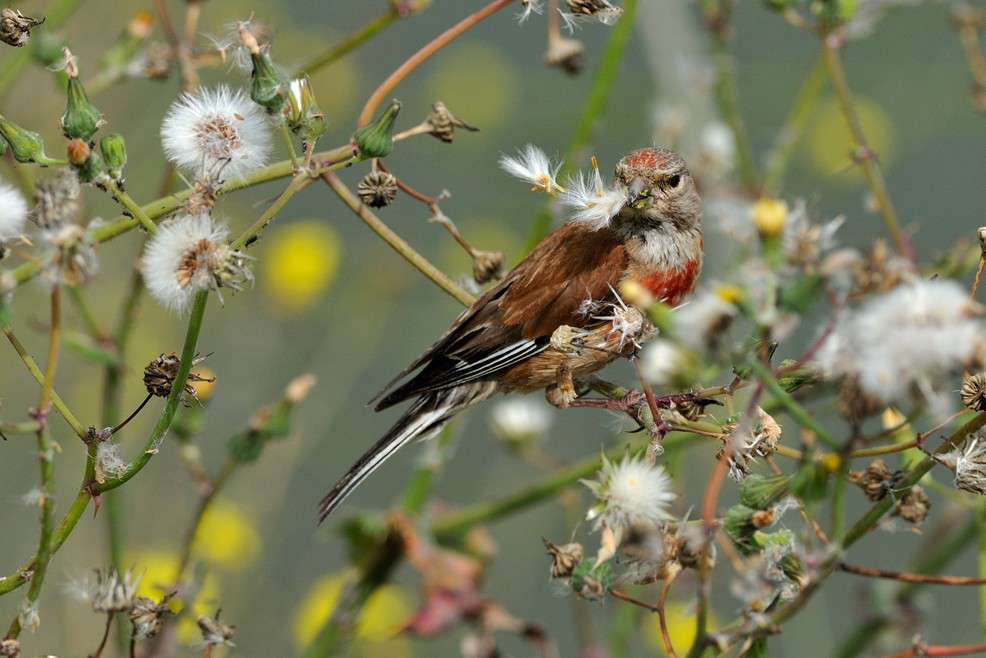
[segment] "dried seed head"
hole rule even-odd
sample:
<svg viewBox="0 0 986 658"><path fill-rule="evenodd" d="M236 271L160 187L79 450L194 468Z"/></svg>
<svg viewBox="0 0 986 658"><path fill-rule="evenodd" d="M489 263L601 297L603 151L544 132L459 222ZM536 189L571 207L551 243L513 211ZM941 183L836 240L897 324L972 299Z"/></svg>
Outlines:
<svg viewBox="0 0 986 658"><path fill-rule="evenodd" d="M175 352L161 354L144 368L143 382L148 393L154 396L167 398L171 393L174 381L177 376L181 360ZM213 381L209 378L190 371L183 393L183 400L196 399L195 388L188 382L203 381ZM193 361L192 366L199 365L205 358L196 357Z"/></svg>
<svg viewBox="0 0 986 658"><path fill-rule="evenodd" d="M367 173L360 181L357 186L357 192L363 202L370 207L379 208L388 206L395 200L398 190L397 179L393 174L378 169Z"/></svg>
<svg viewBox="0 0 986 658"><path fill-rule="evenodd" d="M583 559L583 547L578 543L570 543L559 546L546 539L543 539L547 552L552 558L552 563L550 569L551 578L564 578L570 576L576 567Z"/></svg>
<svg viewBox="0 0 986 658"><path fill-rule="evenodd" d="M981 430L969 438L959 447L938 460L954 470L955 474L955 486L962 490L981 495L986 495L986 441Z"/></svg>
<svg viewBox="0 0 986 658"><path fill-rule="evenodd" d="M119 573L115 568L104 571L100 569L94 570L95 578L86 584L85 594L93 610L100 613L121 612L131 610L140 578L133 578L130 572Z"/></svg>
<svg viewBox="0 0 986 658"><path fill-rule="evenodd" d="M15 47L20 47L26 44L30 37L31 30L44 22L45 18L37 19L25 16L20 11L10 8L5 8L0 11L0 41Z"/></svg>
<svg viewBox="0 0 986 658"><path fill-rule="evenodd" d="M146 597L138 597L134 599L129 615L133 631L133 637L137 640L142 640L152 638L158 635L163 625L163 616L172 613L167 603L173 594L168 594L159 604Z"/></svg>
<svg viewBox="0 0 986 658"><path fill-rule="evenodd" d="M928 515L931 505L929 497L924 491L922 487L915 485L901 498L897 502L896 508L894 513L910 523L919 524L923 522Z"/></svg>
<svg viewBox="0 0 986 658"><path fill-rule="evenodd" d="M425 121L431 126L431 134L438 139L449 144L453 141L454 133L455 128L461 128L473 132L478 131L479 129L455 117L441 101L436 101L432 106L432 110Z"/></svg>
<svg viewBox="0 0 986 658"><path fill-rule="evenodd" d="M875 415L885 408L885 404L878 398L863 391L857 377L847 377L842 380L838 395L837 408L840 414L845 418L859 420Z"/></svg>
<svg viewBox="0 0 986 658"><path fill-rule="evenodd" d="M9 638L0 640L0 655L4 658L19 658L20 654L20 646L17 639Z"/></svg>
<svg viewBox="0 0 986 658"><path fill-rule="evenodd" d="M219 617L221 611L217 611L215 617L210 617L203 615L197 618L197 623L202 635L203 643L208 646L221 646L219 645L233 646L232 639L235 633L235 627L221 623Z"/></svg>
<svg viewBox="0 0 986 658"><path fill-rule="evenodd" d="M473 277L478 284L482 285L492 280L499 279L503 276L504 254L500 252L476 251L473 255Z"/></svg>
<svg viewBox="0 0 986 658"><path fill-rule="evenodd" d="M964 406L973 411L986 411L986 372L981 372L974 374L965 376L960 390L960 397Z"/></svg>
<svg viewBox="0 0 986 658"><path fill-rule="evenodd" d="M870 463L864 471L851 471L848 475L850 481L861 489L869 500L875 502L884 498L894 487L900 476L899 472L891 471L882 459L876 459Z"/></svg>
<svg viewBox="0 0 986 658"><path fill-rule="evenodd" d="M577 75L582 71L583 63L584 44L578 40L558 36L551 41L544 57L546 65L559 68L569 75Z"/></svg>
<svg viewBox="0 0 986 658"><path fill-rule="evenodd" d="M79 204L80 186L78 178L73 170L66 168L60 171L57 175L39 182L36 188L35 195L36 206L31 212L31 219L42 229L53 229L74 222L79 212Z"/></svg>
<svg viewBox="0 0 986 658"><path fill-rule="evenodd" d="M704 409L706 405L701 404L697 401L691 400L685 400L680 402L676 403L675 407L676 411L689 421L693 421L697 420L704 415Z"/></svg>

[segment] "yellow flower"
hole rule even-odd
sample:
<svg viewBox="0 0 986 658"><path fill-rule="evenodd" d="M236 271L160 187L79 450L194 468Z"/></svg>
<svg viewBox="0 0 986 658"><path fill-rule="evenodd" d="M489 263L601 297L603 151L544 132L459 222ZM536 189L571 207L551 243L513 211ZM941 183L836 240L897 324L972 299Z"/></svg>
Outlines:
<svg viewBox="0 0 986 658"><path fill-rule="evenodd" d="M264 283L267 294L283 309L290 312L301 312L310 307L331 283L337 272L340 261L340 240L334 229L326 223L314 220L291 223L272 234L262 261L265 269Z"/></svg>
<svg viewBox="0 0 986 658"><path fill-rule="evenodd" d="M667 622L669 639L676 654L683 655L688 652L695 637L695 614L693 606L683 603L670 602L666 605L665 612ZM660 651L662 655L666 655L661 633L660 624L658 615L648 615L644 631L645 637L649 644ZM708 622L709 630L715 627L714 617L710 614Z"/></svg>
<svg viewBox="0 0 986 658"><path fill-rule="evenodd" d="M213 502L206 511L196 535L194 548L196 555L218 567L234 571L240 571L253 565L259 556L261 548L261 538L251 522L238 506L228 501L220 499Z"/></svg>
<svg viewBox="0 0 986 658"><path fill-rule="evenodd" d="M738 286L730 284L724 284L717 287L714 293L723 301L730 304L735 304L742 300L743 296L743 290Z"/></svg>
<svg viewBox="0 0 986 658"><path fill-rule="evenodd" d="M199 402L204 403L208 402L212 397L215 389L216 381L215 373L210 369L206 367L197 367L192 373L198 375L199 379L190 380L189 383L195 391L195 395Z"/></svg>
<svg viewBox="0 0 986 658"><path fill-rule="evenodd" d="M753 205L750 212L754 226L763 238L773 238L782 234L786 223L788 212L787 203L783 200L764 197L757 200Z"/></svg>
<svg viewBox="0 0 986 658"><path fill-rule="evenodd" d="M830 98L822 104L807 136L807 145L810 162L817 172L838 182L856 183L862 180L862 168L853 165L852 157L854 146L838 99ZM882 108L873 101L854 95L854 102L869 146L876 154L882 164L887 164L892 160L894 143L893 126L890 118Z"/></svg>
<svg viewBox="0 0 986 658"><path fill-rule="evenodd" d="M374 592L367 601L358 619L355 634L357 639L372 643L390 642L406 624L412 614L411 603L405 591L397 585L385 585ZM343 588L351 577L343 573L325 576L316 582L298 608L295 615L294 636L297 648L301 649L310 644L336 608Z"/></svg>
<svg viewBox="0 0 986 658"><path fill-rule="evenodd" d="M155 549L127 557L126 563L134 565L134 573L142 577L136 594L158 601L174 587L176 579L179 559L177 553ZM214 614L217 608L221 606L220 588L217 578L208 572L192 603L190 614L183 615L178 624L177 633L180 642L187 645L195 645L201 642L201 638L196 622L197 617L202 614ZM169 601L169 606L175 614L181 612L184 606L182 601L178 596Z"/></svg>

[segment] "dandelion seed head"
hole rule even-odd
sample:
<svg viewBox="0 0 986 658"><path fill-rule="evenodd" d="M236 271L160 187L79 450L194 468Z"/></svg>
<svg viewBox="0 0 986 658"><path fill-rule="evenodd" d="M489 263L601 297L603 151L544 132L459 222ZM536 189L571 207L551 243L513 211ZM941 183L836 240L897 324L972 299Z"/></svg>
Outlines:
<svg viewBox="0 0 986 658"><path fill-rule="evenodd" d="M671 479L663 467L650 465L643 458L627 455L618 463L614 463L605 458L595 481L582 481L597 496L598 504L591 509L588 518L595 521L594 527L598 530L605 525L618 534L633 525L655 526L672 518L669 509L677 495L671 490Z"/></svg>
<svg viewBox="0 0 986 658"><path fill-rule="evenodd" d="M141 270L149 291L164 307L181 313L188 307L197 291L225 287L239 290L244 282L253 280L244 255L227 246L228 228L216 223L206 214L180 216L162 224L146 246L141 262Z"/></svg>
<svg viewBox="0 0 986 658"><path fill-rule="evenodd" d="M546 433L552 424L552 417L545 405L530 398L522 398L518 397L505 400L497 403L493 408L490 416L490 420L494 433L500 438L510 443L525 443Z"/></svg>
<svg viewBox="0 0 986 658"><path fill-rule="evenodd" d="M502 155L499 160L500 167L509 174L531 184L533 191L545 192L552 194L561 189L557 182L557 175L562 163L552 163L543 150L532 144L528 144L519 150L515 156Z"/></svg>
<svg viewBox="0 0 986 658"><path fill-rule="evenodd" d="M627 197L625 189L619 186L606 187L597 166L590 175L580 172L566 181L565 189L559 197L561 204L571 209L570 220L585 223L596 230L606 227L611 219L619 213L626 203Z"/></svg>
<svg viewBox="0 0 986 658"><path fill-rule="evenodd" d="M28 212L27 203L17 189L5 182L0 182L0 243L17 238L22 235Z"/></svg>
<svg viewBox="0 0 986 658"><path fill-rule="evenodd" d="M271 147L269 128L261 109L241 91L233 91L224 85L213 89L203 89L193 93L186 93L173 103L165 117L161 130L162 142L166 156L174 164L200 178L211 177L219 172L231 178L240 178L265 165Z"/></svg>

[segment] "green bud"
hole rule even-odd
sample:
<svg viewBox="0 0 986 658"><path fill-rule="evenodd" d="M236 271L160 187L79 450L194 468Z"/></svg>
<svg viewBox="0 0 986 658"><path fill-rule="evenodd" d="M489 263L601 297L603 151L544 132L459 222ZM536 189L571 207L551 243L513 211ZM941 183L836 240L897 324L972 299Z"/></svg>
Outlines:
<svg viewBox="0 0 986 658"><path fill-rule="evenodd" d="M593 560L586 559L581 561L573 570L570 582L572 589L580 596L589 600L597 600L604 597L613 583L614 577L611 566L607 561L595 567Z"/></svg>
<svg viewBox="0 0 986 658"><path fill-rule="evenodd" d="M44 166L51 164L59 164L59 161L53 160L47 157L44 151L44 142L38 133L27 130L0 116L0 134L10 148L15 161L22 163L34 163Z"/></svg>
<svg viewBox="0 0 986 658"><path fill-rule="evenodd" d="M68 81L66 109L61 118L61 126L66 137L70 139L77 138L89 141L103 123L102 116L98 109L93 106L89 100L81 81L77 77L70 74Z"/></svg>
<svg viewBox="0 0 986 658"><path fill-rule="evenodd" d="M288 104L285 108L286 117L291 130L300 135L305 144L313 144L323 135L327 128L325 116L318 106L308 75L294 80L290 84L290 92L288 96Z"/></svg>
<svg viewBox="0 0 986 658"><path fill-rule="evenodd" d="M775 11L782 11L790 7L794 4L794 0L763 0L763 4L769 9Z"/></svg>
<svg viewBox="0 0 986 658"><path fill-rule="evenodd" d="M754 519L758 511L744 505L734 505L728 509L724 518L723 528L730 539L740 552L748 556L758 552L760 548L754 538L757 529Z"/></svg>
<svg viewBox="0 0 986 658"><path fill-rule="evenodd" d="M99 143L99 149L110 175L113 179L118 180L122 177L122 171L127 161L127 156L124 138L118 134L112 134L102 137Z"/></svg>
<svg viewBox="0 0 986 658"><path fill-rule="evenodd" d="M784 374L777 378L779 383L787 392L793 392L805 386L811 385L817 382L819 378L818 372L810 367L803 366L790 370L786 369L797 364L795 360L787 359L781 362L778 367Z"/></svg>
<svg viewBox="0 0 986 658"><path fill-rule="evenodd" d="M76 171L81 182L88 183L99 182L107 173L106 166L101 155L96 150L92 150L87 160L82 164L77 166L73 165L73 167Z"/></svg>
<svg viewBox="0 0 986 658"><path fill-rule="evenodd" d="M262 106L270 113L279 113L284 106L288 92L288 83L284 77L273 64L267 52L260 50L250 55L253 63L253 69L251 79L251 100Z"/></svg>
<svg viewBox="0 0 986 658"><path fill-rule="evenodd" d="M824 278L818 275L811 274L798 277L792 284L783 286L780 292L778 301L780 306L800 314L805 313L816 300L823 289Z"/></svg>
<svg viewBox="0 0 986 658"><path fill-rule="evenodd" d="M791 491L797 496L806 502L817 500L825 497L829 474L821 463L810 460L806 460L792 478L790 485Z"/></svg>
<svg viewBox="0 0 986 658"><path fill-rule="evenodd" d="M767 476L756 474L750 474L743 481L740 492L742 504L750 508L764 510L788 494L790 478L786 475Z"/></svg>
<svg viewBox="0 0 986 658"><path fill-rule="evenodd" d="M354 140L362 156L366 158L373 158L386 157L393 149L393 125L401 107L400 101L394 100L376 119L354 133Z"/></svg>

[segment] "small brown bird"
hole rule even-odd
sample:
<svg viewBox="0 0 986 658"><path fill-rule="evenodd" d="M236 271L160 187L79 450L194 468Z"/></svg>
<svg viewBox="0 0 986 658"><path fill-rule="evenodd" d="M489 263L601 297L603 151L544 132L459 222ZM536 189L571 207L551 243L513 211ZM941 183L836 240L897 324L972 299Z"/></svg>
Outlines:
<svg viewBox="0 0 986 658"><path fill-rule="evenodd" d="M552 232L519 264L461 314L444 334L373 399L377 412L409 399L415 400L394 426L348 470L319 504L319 522L323 521L359 484L396 451L413 440L433 436L456 414L496 393L544 391L550 403L565 407L575 400L574 380L594 373L613 360L637 348L612 316L599 315L607 307L619 312L623 305L616 292L622 282L635 279L657 299L674 306L693 290L702 265L703 253L700 198L684 161L670 149L644 148L622 157L615 170L618 188L626 192L607 222L571 221ZM561 344L557 334L604 337L602 343L577 350Z"/></svg>

